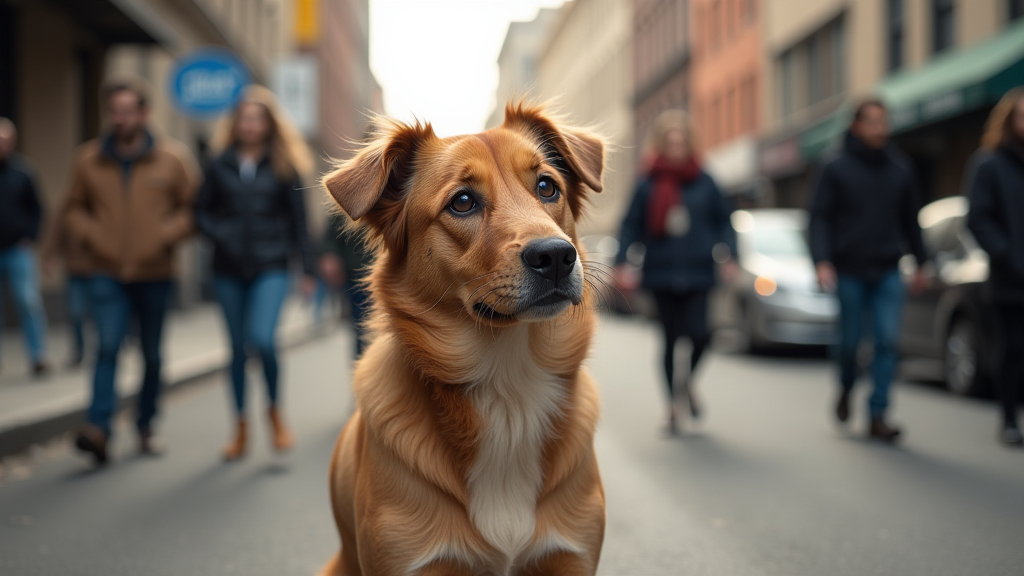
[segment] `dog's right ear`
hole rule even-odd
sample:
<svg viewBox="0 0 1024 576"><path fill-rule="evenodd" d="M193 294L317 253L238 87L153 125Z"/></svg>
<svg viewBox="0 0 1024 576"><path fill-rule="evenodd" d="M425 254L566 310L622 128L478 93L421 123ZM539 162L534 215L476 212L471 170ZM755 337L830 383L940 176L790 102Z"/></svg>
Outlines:
<svg viewBox="0 0 1024 576"><path fill-rule="evenodd" d="M405 244L405 198L413 160L418 150L426 141L436 138L430 125L417 123L410 125L387 119L377 119L374 139L350 159L340 163L337 168L322 178L322 184L345 213L354 221L366 224L371 234L383 240L386 247L394 254L402 254Z"/></svg>

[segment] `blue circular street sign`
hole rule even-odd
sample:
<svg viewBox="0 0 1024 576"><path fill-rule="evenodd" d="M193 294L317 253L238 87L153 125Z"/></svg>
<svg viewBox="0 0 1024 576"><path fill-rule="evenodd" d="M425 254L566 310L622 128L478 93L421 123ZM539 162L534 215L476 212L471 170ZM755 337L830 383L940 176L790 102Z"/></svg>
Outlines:
<svg viewBox="0 0 1024 576"><path fill-rule="evenodd" d="M191 53L180 59L172 69L169 82L172 101L179 110L187 116L203 118L219 114L233 107L241 98L243 89L249 82L249 74L246 67L234 53L220 49L202 49Z"/></svg>

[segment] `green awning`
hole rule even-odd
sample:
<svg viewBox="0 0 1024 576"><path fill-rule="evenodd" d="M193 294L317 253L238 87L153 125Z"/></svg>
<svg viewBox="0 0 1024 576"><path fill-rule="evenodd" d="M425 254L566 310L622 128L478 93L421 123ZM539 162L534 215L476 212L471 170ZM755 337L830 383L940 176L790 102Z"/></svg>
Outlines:
<svg viewBox="0 0 1024 576"><path fill-rule="evenodd" d="M896 73L880 82L873 91L885 101L890 110L891 132L898 134L993 104L1012 87L1024 85L1024 19L1010 26L1000 34L985 42L958 50L952 50L933 59L921 68ZM801 154L806 161L811 161L823 152L848 125L850 110L845 107L804 130L800 137Z"/></svg>
<svg viewBox="0 0 1024 576"><path fill-rule="evenodd" d="M802 158L808 162L813 161L833 144L836 140L848 127L850 113L845 106L820 121L805 129L799 136L799 146Z"/></svg>
<svg viewBox="0 0 1024 576"><path fill-rule="evenodd" d="M891 122L894 133L903 132L994 103L1012 87L1024 85L1024 19L986 42L938 56L921 69L899 73L888 78L877 86L876 93L886 101L891 110Z"/></svg>

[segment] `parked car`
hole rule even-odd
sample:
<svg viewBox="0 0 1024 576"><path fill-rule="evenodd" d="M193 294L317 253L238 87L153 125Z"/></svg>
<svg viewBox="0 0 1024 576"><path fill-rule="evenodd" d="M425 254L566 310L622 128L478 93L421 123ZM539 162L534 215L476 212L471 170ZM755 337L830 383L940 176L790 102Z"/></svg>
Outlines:
<svg viewBox="0 0 1024 576"><path fill-rule="evenodd" d="M919 216L925 247L932 264L925 268L931 284L921 295L907 297L901 346L904 356L913 356L941 361L945 384L953 393L973 395L986 393L995 367L993 319L985 302L985 282L989 273L989 259L966 227L969 200L961 195L931 202L920 211ZM911 259L900 263L904 274L910 274L914 267Z"/></svg>
<svg viewBox="0 0 1024 576"><path fill-rule="evenodd" d="M837 340L838 302L834 295L822 292L818 285L807 239L808 213L803 210L777 209L752 209L733 212L732 223L737 235L737 260L739 272L732 282L723 288L727 302L731 303L733 324L740 332L744 349L749 351L778 346L818 346L834 344Z"/></svg>

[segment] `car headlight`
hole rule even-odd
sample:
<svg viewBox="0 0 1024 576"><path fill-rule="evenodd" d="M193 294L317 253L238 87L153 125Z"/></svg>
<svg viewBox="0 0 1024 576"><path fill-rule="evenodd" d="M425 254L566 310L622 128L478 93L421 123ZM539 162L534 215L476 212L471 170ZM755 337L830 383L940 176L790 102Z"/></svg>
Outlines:
<svg viewBox="0 0 1024 576"><path fill-rule="evenodd" d="M754 282L754 289L757 294L763 297L767 297L773 295L778 289L777 283L772 279L765 276L758 276Z"/></svg>

